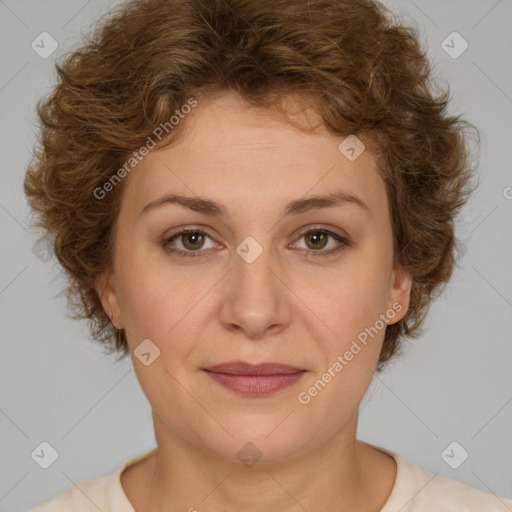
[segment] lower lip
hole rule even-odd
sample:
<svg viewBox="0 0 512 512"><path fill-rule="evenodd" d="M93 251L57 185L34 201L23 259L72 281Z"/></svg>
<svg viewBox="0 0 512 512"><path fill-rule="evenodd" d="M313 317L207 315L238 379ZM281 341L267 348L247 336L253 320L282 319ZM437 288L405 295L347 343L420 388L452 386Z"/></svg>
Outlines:
<svg viewBox="0 0 512 512"><path fill-rule="evenodd" d="M222 385L239 393L244 395L255 396L269 395L294 384L301 378L305 371L301 371L293 374L285 374L252 376L248 375L235 375L217 372L205 371L209 376Z"/></svg>

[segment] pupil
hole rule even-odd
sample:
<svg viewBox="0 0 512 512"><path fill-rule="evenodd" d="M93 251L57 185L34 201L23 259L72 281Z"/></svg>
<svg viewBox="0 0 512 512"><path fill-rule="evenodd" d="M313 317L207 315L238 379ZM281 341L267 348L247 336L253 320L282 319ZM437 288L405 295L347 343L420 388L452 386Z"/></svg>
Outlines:
<svg viewBox="0 0 512 512"><path fill-rule="evenodd" d="M323 233L316 233L318 234L314 234L310 235L310 241L311 239L313 240L313 244L317 244L322 241L321 238L325 239L325 234Z"/></svg>
<svg viewBox="0 0 512 512"><path fill-rule="evenodd" d="M187 243L184 245L188 246L190 245L195 246L202 237L202 235L198 233L190 233L186 235L185 239ZM191 238L196 240L189 244L188 242Z"/></svg>

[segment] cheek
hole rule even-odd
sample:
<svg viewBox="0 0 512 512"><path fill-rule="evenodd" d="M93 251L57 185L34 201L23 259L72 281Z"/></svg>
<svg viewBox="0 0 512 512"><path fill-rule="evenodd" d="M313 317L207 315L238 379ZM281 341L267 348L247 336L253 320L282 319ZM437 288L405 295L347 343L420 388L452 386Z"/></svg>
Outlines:
<svg viewBox="0 0 512 512"><path fill-rule="evenodd" d="M129 341L135 343L145 338L155 339L161 336L163 332L169 329L172 321L172 312L176 310L171 302L179 300L178 295L170 293L172 287L167 279L161 275L156 266L151 264L151 260L139 257L134 253L119 259L117 267L118 277L117 291L122 320L128 335Z"/></svg>
<svg viewBox="0 0 512 512"><path fill-rule="evenodd" d="M375 371L385 334L387 323L381 319L381 315L386 313L386 288L373 274L353 272L346 276L342 286L337 287L325 295L322 303L318 302L317 306L322 323L329 327L328 335L310 333L322 353L323 363L309 385L314 387L304 389L306 399L319 396L313 400L319 410L331 408L333 403L338 404L337 413L331 413L336 419L335 423L346 420L344 415L355 408L367 390Z"/></svg>
<svg viewBox="0 0 512 512"><path fill-rule="evenodd" d="M324 364L328 367L334 363L339 355L346 354L347 366L365 368L371 372L380 352L387 324L381 317L387 313L389 290L387 277L390 272L384 259L378 260L375 256L366 258L359 254L353 261L336 272L332 272L324 279L317 279L314 288L307 287L297 290L297 295L305 298L304 302L317 318L309 325L311 337L323 346ZM392 316L388 314L388 320L392 321Z"/></svg>
<svg viewBox="0 0 512 512"><path fill-rule="evenodd" d="M118 291L122 320L127 332L128 341L133 347L147 337L163 351L171 342L175 351L194 335L194 331L201 322L201 316L206 314L204 309L212 300L206 292L215 285L217 277L211 274L203 277L195 276L192 280L190 271L185 273L168 263L163 265L158 259L142 258L138 261L126 258L123 264L119 266L120 284Z"/></svg>
<svg viewBox="0 0 512 512"><path fill-rule="evenodd" d="M330 270L324 277L317 275L314 283L309 280L302 281L303 286L296 287L297 295L303 298L305 303L335 333L344 332L344 336L358 334L353 330L361 329L373 324L385 310L388 304L389 288L388 279L389 271L386 267L376 263L375 260L367 260L357 257L358 261L353 264L347 264L336 271Z"/></svg>

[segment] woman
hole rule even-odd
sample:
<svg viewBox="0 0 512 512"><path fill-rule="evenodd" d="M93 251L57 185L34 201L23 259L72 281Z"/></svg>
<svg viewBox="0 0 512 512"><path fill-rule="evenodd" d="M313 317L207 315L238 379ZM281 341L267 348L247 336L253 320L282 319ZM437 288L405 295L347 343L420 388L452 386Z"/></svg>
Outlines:
<svg viewBox="0 0 512 512"><path fill-rule="evenodd" d="M155 512L181 510L435 511L440 510L504 511L512 509L512 501L426 471L389 450L356 439L359 405L374 375L399 354L402 338L417 336L429 305L449 279L455 263L454 218L470 194L472 173L464 129L472 126L446 113L448 97L431 93L429 64L412 30L391 23L383 6L368 0L257 0L141 0L124 3L100 24L91 40L57 67L61 80L40 108L41 145L26 175L25 192L70 279L69 294L78 316L90 320L91 335L112 351L130 355L141 387L151 405L157 448L119 466L113 474L84 482L36 508L32 512L84 510Z"/></svg>

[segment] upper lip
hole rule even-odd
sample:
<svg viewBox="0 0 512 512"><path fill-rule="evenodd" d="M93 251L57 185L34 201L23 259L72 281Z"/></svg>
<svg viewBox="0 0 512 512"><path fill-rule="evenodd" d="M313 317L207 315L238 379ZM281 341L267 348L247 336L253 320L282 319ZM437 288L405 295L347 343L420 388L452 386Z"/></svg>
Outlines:
<svg viewBox="0 0 512 512"><path fill-rule="evenodd" d="M233 361L215 365L204 369L208 371L236 375L252 375L256 376L279 375L284 375L297 373L305 370L288 365L275 362L269 362L255 365L244 361Z"/></svg>

